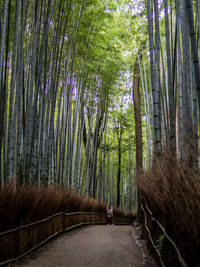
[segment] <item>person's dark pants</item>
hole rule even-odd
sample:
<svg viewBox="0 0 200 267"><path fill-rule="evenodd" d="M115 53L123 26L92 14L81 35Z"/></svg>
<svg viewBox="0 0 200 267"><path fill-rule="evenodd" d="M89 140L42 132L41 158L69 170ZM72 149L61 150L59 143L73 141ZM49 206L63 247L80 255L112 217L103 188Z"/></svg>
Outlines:
<svg viewBox="0 0 200 267"><path fill-rule="evenodd" d="M107 224L111 224L112 226L112 217L107 217Z"/></svg>

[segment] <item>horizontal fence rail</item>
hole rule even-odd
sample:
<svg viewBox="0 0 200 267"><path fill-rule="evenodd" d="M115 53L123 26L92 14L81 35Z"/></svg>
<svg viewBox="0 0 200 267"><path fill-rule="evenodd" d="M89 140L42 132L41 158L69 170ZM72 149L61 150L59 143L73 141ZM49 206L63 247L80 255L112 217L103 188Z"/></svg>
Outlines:
<svg viewBox="0 0 200 267"><path fill-rule="evenodd" d="M32 251L45 243L60 233L79 227L83 225L98 224L106 224L106 214L102 213L94 212L76 212L68 213L64 212L60 212L41 220L36 222L25 225L0 233L0 266L3 266L19 259L23 257ZM119 217L113 217L113 223L117 225L131 225L132 221L128 219Z"/></svg>
<svg viewBox="0 0 200 267"><path fill-rule="evenodd" d="M147 214L149 214L152 221L156 222L156 223L161 230L166 239L169 241L176 252L178 257L179 263L184 267L188 267L188 266L185 262L178 248L175 243L172 239L167 233L163 225L154 217L145 200L144 199L144 204L145 205L141 204L141 208L144 214L145 223L145 227L148 233L149 238L158 256L162 267L165 267L164 263L163 263L161 255L154 242L152 238L151 233L147 225Z"/></svg>

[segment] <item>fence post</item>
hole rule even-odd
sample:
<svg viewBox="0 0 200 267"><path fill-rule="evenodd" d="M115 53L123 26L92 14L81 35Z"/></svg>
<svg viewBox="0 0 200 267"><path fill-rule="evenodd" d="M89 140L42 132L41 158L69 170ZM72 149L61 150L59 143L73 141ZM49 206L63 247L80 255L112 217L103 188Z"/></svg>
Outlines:
<svg viewBox="0 0 200 267"><path fill-rule="evenodd" d="M63 232L65 232L65 209L63 212Z"/></svg>

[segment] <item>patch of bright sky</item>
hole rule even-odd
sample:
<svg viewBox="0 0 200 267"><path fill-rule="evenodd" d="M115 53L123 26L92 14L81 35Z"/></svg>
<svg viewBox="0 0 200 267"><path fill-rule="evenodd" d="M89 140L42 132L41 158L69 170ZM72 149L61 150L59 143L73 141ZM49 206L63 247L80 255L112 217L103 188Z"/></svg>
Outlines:
<svg viewBox="0 0 200 267"><path fill-rule="evenodd" d="M122 11L126 13L129 11L131 11L131 15L137 15L141 14L142 11L144 11L145 5L144 6L144 1L139 0L135 0L133 1L123 1L123 3L117 7L117 12L122 12Z"/></svg>
<svg viewBox="0 0 200 267"><path fill-rule="evenodd" d="M145 1L143 0L133 0L129 1L123 1L123 3L117 7L116 13L117 12L123 12L127 13L129 10L132 16L136 16L141 15L144 10L145 10L146 6ZM159 12L159 16L161 20L162 19L165 17L164 10L162 10ZM158 0L158 9L160 10L163 3L163 1L162 0ZM144 14L144 15L146 18L146 14ZM113 1L116 2L115 0ZM118 0L117 2L119 2ZM154 18L154 15L153 16Z"/></svg>

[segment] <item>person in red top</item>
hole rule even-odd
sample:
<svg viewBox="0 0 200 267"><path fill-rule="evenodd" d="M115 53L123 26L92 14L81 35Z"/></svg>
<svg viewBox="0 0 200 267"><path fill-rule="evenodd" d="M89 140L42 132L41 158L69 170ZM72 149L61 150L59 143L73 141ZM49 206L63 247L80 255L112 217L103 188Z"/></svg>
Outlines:
<svg viewBox="0 0 200 267"><path fill-rule="evenodd" d="M107 225L112 225L113 210L112 204L111 204L107 206Z"/></svg>

